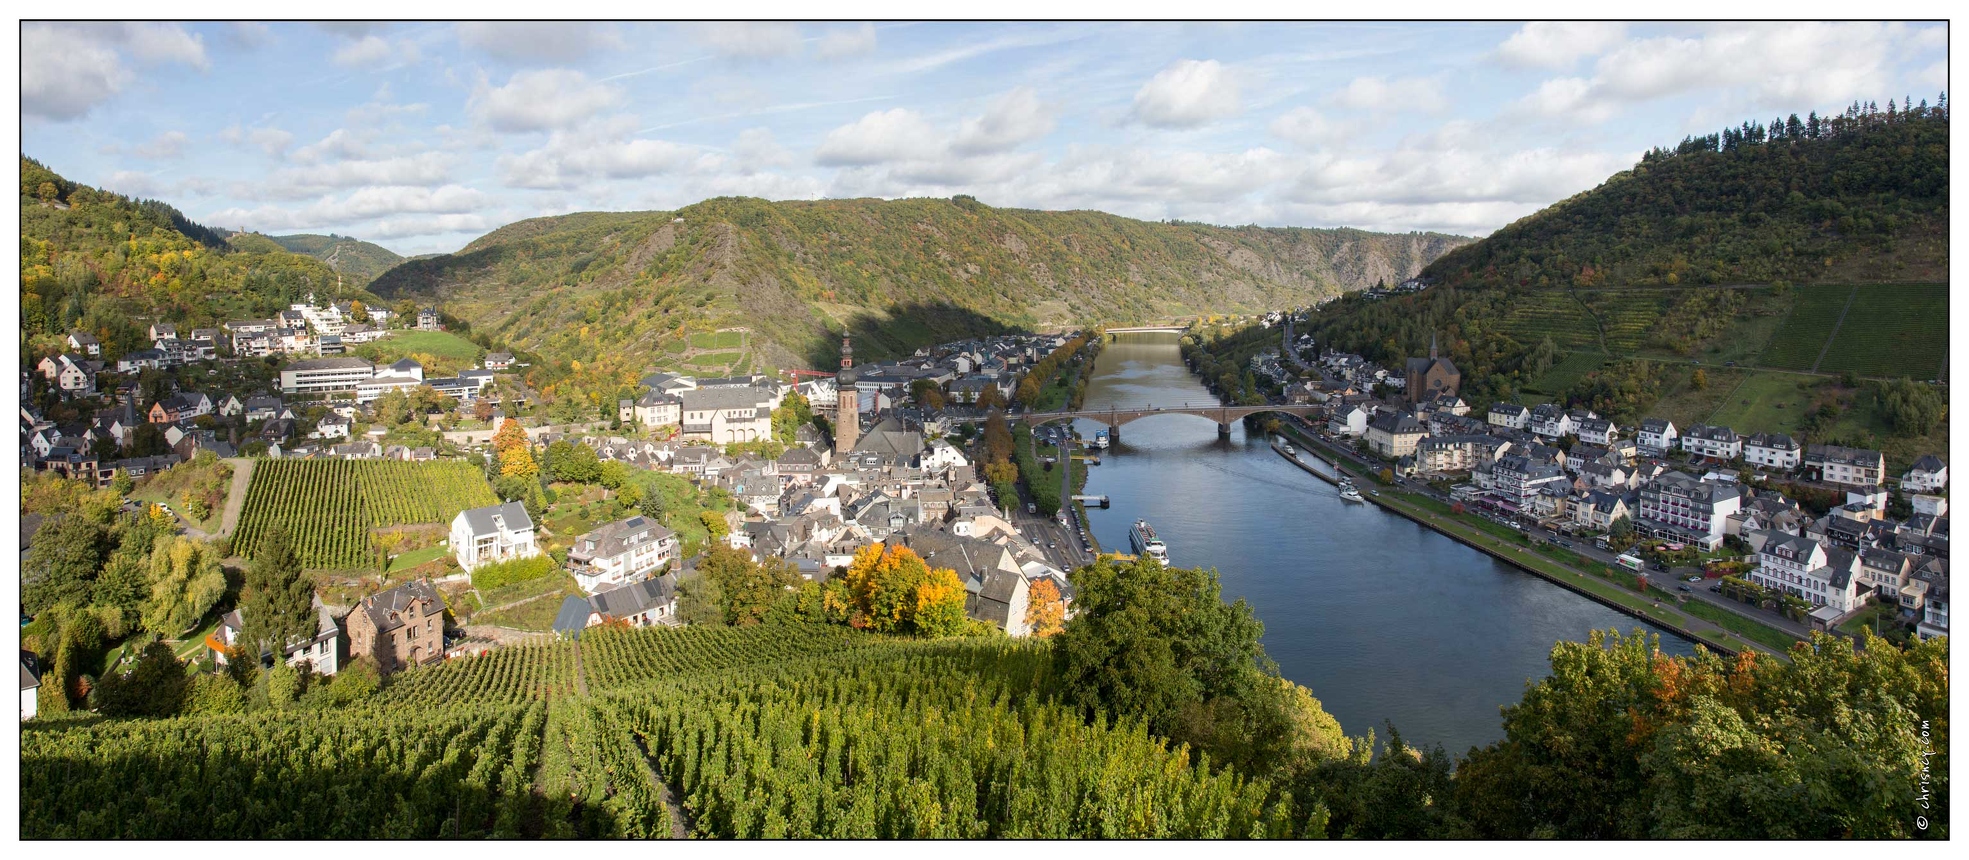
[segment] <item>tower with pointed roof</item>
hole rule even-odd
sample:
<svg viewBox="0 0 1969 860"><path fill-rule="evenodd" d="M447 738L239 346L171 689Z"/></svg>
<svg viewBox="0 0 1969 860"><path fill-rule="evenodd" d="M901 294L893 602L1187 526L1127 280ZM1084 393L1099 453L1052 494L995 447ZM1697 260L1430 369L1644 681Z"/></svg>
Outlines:
<svg viewBox="0 0 1969 860"><path fill-rule="evenodd" d="M844 331L841 349L841 366L837 374L837 405L835 425L835 453L837 457L844 456L852 451L859 439L858 414L859 401L849 335Z"/></svg>

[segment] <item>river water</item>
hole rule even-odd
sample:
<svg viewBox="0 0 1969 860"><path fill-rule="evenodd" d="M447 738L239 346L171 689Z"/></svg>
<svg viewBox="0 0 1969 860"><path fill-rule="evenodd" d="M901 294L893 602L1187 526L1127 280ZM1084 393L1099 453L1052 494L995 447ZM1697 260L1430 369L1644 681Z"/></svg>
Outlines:
<svg viewBox="0 0 1969 860"><path fill-rule="evenodd" d="M1216 567L1227 600L1246 599L1265 626L1264 645L1286 677L1309 688L1351 735L1373 730L1384 740L1389 720L1410 744L1443 744L1452 754L1502 738L1500 707L1520 700L1527 682L1547 675L1549 650L1559 640L1582 640L1594 629L1632 630L1641 623L1372 505L1342 501L1334 488L1282 459L1258 433L1247 436L1239 421L1228 440L1218 438L1214 421L1187 415L1163 415L1130 422L1101 466L1091 469L1086 492L1111 496L1112 508L1088 512L1102 548L1129 553L1128 527L1146 517L1168 544L1173 565ZM1094 367L1085 407L1200 404L1218 402L1184 366L1173 335L1129 335L1106 345ZM1692 654L1692 642L1656 629L1668 654ZM1083 420L1078 431L1088 439L1103 425Z"/></svg>

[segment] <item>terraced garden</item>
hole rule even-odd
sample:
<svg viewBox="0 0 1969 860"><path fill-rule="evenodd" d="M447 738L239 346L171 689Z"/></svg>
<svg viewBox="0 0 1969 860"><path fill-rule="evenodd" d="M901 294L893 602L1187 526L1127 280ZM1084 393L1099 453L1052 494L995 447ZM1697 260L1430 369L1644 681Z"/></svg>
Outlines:
<svg viewBox="0 0 1969 860"><path fill-rule="evenodd" d="M1822 372L1851 371L1865 376L1904 377L1920 380L1938 378L1948 346L1948 298L1946 285L1877 285L1861 287L1819 368Z"/></svg>
<svg viewBox="0 0 1969 860"><path fill-rule="evenodd" d="M1517 301L1501 325L1502 330L1521 343L1536 344L1547 336L1562 348L1598 350L1600 346L1598 328L1583 307L1566 292L1557 290L1532 293Z"/></svg>
<svg viewBox="0 0 1969 860"><path fill-rule="evenodd" d="M233 554L250 558L273 529L283 529L305 567L340 571L359 568L372 561L368 537L369 529L407 524L447 522L461 510L498 503L480 470L461 460L416 463L396 461L266 460L256 462L232 548Z"/></svg>

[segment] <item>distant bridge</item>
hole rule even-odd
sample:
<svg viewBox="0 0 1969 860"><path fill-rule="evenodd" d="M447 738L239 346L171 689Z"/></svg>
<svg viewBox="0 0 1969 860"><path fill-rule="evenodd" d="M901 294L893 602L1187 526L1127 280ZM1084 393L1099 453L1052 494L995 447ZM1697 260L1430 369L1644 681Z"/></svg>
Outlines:
<svg viewBox="0 0 1969 860"><path fill-rule="evenodd" d="M1149 333L1172 333L1179 334L1186 333L1191 326L1187 323L1179 323L1162 326L1140 326L1111 328L1105 329L1105 333L1110 336L1124 334Z"/></svg>
<svg viewBox="0 0 1969 860"><path fill-rule="evenodd" d="M1116 407L1100 410L1069 410L1046 412L1005 413L1007 421L1022 421L1032 426L1065 420L1086 419L1108 425L1111 442L1119 443L1121 426L1144 417L1170 414L1193 415L1217 422L1219 435L1228 437L1232 422L1259 413L1282 413L1307 418L1315 414L1320 407L1312 405L1274 405L1236 406L1209 404L1181 404L1159 407L1151 405Z"/></svg>

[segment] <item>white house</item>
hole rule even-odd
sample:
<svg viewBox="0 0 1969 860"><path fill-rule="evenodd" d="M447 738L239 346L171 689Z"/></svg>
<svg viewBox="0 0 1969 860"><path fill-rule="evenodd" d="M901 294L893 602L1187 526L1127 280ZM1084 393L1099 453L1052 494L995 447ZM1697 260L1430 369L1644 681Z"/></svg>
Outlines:
<svg viewBox="0 0 1969 860"><path fill-rule="evenodd" d="M1807 448L1804 463L1806 467L1817 471L1822 481L1852 486L1873 487L1885 482L1884 455L1879 451L1832 445L1813 444Z"/></svg>
<svg viewBox="0 0 1969 860"><path fill-rule="evenodd" d="M504 504L461 511L451 523L450 546L460 566L469 572L483 563L541 555L534 538L535 527L524 507L520 502L509 502Z"/></svg>
<svg viewBox="0 0 1969 860"><path fill-rule="evenodd" d="M1694 455L1722 460L1733 460L1742 454L1742 439L1729 427L1709 425L1695 425L1682 435L1681 442L1684 450Z"/></svg>
<svg viewBox="0 0 1969 860"><path fill-rule="evenodd" d="M1610 420L1596 416L1589 412L1587 417L1576 421L1575 432L1581 442L1602 446L1609 446L1618 438L1620 430L1617 424Z"/></svg>
<svg viewBox="0 0 1969 860"><path fill-rule="evenodd" d="M771 411L772 393L753 386L691 390L683 393L681 407L681 438L685 441L702 441L721 446L736 443L770 439L772 434Z"/></svg>
<svg viewBox="0 0 1969 860"><path fill-rule="evenodd" d="M921 453L918 464L924 471L941 472L951 469L962 469L968 467L969 461L957 448L946 441L939 439L930 443L926 450Z"/></svg>
<svg viewBox="0 0 1969 860"><path fill-rule="evenodd" d="M1498 402L1490 407L1487 418L1487 423L1493 426L1519 430L1527 429L1531 416L1530 410L1521 404Z"/></svg>
<svg viewBox="0 0 1969 860"><path fill-rule="evenodd" d="M287 393L307 393L355 390L358 384L368 380L374 375L374 365L360 358L339 357L296 361L281 370L281 390Z"/></svg>
<svg viewBox="0 0 1969 860"><path fill-rule="evenodd" d="M1576 433L1575 419L1557 404L1547 403L1534 407L1531 412L1528 428L1536 435L1554 440Z"/></svg>
<svg viewBox="0 0 1969 860"><path fill-rule="evenodd" d="M1659 457L1678 447L1679 433L1671 421L1665 419L1649 418L1642 422L1637 432L1636 441L1638 452L1646 456Z"/></svg>
<svg viewBox="0 0 1969 860"><path fill-rule="evenodd" d="M1328 432L1336 436L1359 437L1366 433L1370 415L1366 409L1359 405L1341 406L1328 421Z"/></svg>
<svg viewBox="0 0 1969 860"><path fill-rule="evenodd" d="M323 675L335 675L342 662L340 645L341 629L332 611L317 596L312 600L317 618L317 628L312 638L292 639L281 650L287 665L296 666L304 662L309 664L313 672ZM241 610L235 610L222 616L220 626L214 633L217 643L208 640L208 645L221 644L227 648L238 646L243 626ZM224 666L228 660L224 648L212 648L213 658L218 665Z"/></svg>
<svg viewBox="0 0 1969 860"><path fill-rule="evenodd" d="M678 542L674 532L643 516L636 516L606 524L577 538L568 554L568 566L580 587L590 595L645 578L676 558L678 553Z"/></svg>
<svg viewBox="0 0 1969 860"><path fill-rule="evenodd" d="M375 401L390 391L414 388L424 383L424 373L421 364L412 359L404 358L387 366L376 368L370 379L360 381L355 385L357 403L366 403Z"/></svg>
<svg viewBox="0 0 1969 860"><path fill-rule="evenodd" d="M1932 454L1920 457L1902 478L1901 485L1904 492L1928 494L1937 493L1946 488L1948 480L1948 467L1940 458Z"/></svg>
<svg viewBox="0 0 1969 860"><path fill-rule="evenodd" d="M1765 532L1753 537L1762 537L1763 543L1758 554L1759 566L1750 572L1748 578L1759 585L1803 598L1817 607L1829 607L1834 613L1843 614L1859 608L1862 601L1861 578L1858 574L1859 560L1854 553L1838 547L1828 547L1810 538L1779 532Z"/></svg>
<svg viewBox="0 0 1969 860"><path fill-rule="evenodd" d="M94 335L83 332L72 332L68 337L67 343L70 349L90 357L101 357L101 343Z"/></svg>
<svg viewBox="0 0 1969 860"><path fill-rule="evenodd" d="M40 683L38 669L27 652L23 652L21 667L21 682L20 717L23 722L35 718L38 714L38 690Z"/></svg>
<svg viewBox="0 0 1969 860"><path fill-rule="evenodd" d="M1635 520L1636 530L1654 537L1697 544L1707 551L1713 551L1726 532L1729 518L1741 509L1742 491L1736 484L1703 482L1682 473L1669 471L1646 483L1641 489Z"/></svg>
<svg viewBox="0 0 1969 860"><path fill-rule="evenodd" d="M1778 433L1758 433L1744 439L1742 455L1745 461L1751 465L1773 470L1786 471L1797 468L1802 463L1802 448L1790 435Z"/></svg>
<svg viewBox="0 0 1969 860"><path fill-rule="evenodd" d="M682 399L675 395L664 391L653 389L644 393L637 399L633 408L634 421L645 428L682 423Z"/></svg>

